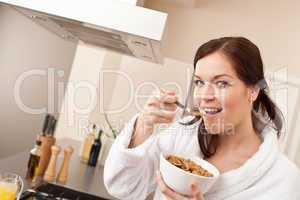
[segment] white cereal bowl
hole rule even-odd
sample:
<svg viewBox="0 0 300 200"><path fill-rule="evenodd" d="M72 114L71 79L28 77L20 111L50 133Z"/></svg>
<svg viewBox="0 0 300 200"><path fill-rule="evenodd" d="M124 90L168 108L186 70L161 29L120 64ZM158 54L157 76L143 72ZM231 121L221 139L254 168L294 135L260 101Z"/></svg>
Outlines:
<svg viewBox="0 0 300 200"><path fill-rule="evenodd" d="M172 164L164 158L169 154L163 155L165 154L161 154L160 157L160 171L163 179L167 186L169 187L176 192L180 193L184 195L191 195L191 191L190 187L191 183L196 182L197 182L203 194L207 192L216 181L218 178L220 174L219 170L214 166L208 162L200 158L195 156L191 156L171 154L180 157L194 161L197 164L208 171L212 174L213 174L213 177L206 177L194 174L191 173L177 167Z"/></svg>

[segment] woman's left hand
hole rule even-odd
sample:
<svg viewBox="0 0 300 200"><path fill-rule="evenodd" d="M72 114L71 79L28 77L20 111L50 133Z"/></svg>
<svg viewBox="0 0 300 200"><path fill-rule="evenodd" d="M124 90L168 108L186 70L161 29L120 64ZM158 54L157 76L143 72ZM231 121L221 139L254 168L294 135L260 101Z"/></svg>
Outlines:
<svg viewBox="0 0 300 200"><path fill-rule="evenodd" d="M159 187L161 191L166 197L169 200L205 200L201 192L197 183L192 183L191 186L192 196L184 196L174 191L166 185L161 176L160 172L158 172L157 175L157 180Z"/></svg>

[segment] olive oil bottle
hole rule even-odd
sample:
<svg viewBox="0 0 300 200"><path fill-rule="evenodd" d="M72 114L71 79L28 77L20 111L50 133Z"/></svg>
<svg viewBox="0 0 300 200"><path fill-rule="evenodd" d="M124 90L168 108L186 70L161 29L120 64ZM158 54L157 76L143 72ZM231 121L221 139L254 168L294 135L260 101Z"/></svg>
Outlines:
<svg viewBox="0 0 300 200"><path fill-rule="evenodd" d="M87 135L84 140L81 154L81 161L85 163L87 163L88 162L91 149L92 146L95 139L96 131L96 125L94 124L91 132L88 134Z"/></svg>

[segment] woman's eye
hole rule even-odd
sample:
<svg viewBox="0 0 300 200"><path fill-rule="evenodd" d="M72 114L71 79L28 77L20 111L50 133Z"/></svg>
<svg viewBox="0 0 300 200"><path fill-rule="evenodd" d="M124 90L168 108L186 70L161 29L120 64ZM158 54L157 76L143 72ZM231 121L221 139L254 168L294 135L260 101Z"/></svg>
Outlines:
<svg viewBox="0 0 300 200"><path fill-rule="evenodd" d="M217 87L223 89L221 88L225 88L230 85L229 84L229 83L225 81L220 81L216 82Z"/></svg>
<svg viewBox="0 0 300 200"><path fill-rule="evenodd" d="M204 84L204 82L200 80L195 80L194 83L197 87L202 87Z"/></svg>

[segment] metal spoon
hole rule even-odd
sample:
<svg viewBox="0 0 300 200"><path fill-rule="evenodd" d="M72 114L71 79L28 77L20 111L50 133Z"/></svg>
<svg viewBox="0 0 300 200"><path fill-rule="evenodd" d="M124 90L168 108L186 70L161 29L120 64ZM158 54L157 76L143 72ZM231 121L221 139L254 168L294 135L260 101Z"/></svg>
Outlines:
<svg viewBox="0 0 300 200"><path fill-rule="evenodd" d="M190 115L197 116L201 116L202 115L200 111L196 108L192 109L187 107L188 108L184 108L186 107L181 103L178 101L176 101L175 104L179 107L183 109L186 109L187 114L188 112Z"/></svg>
<svg viewBox="0 0 300 200"><path fill-rule="evenodd" d="M178 101L175 102L176 105L184 110L183 115L186 113L184 112L186 112L191 115L196 116L200 116L202 115L199 110L198 108L194 108L192 109L187 107L188 103L188 99L189 99L192 93L192 85L194 76L192 76L191 81L189 88L187 97L185 101L185 105L184 105ZM160 91L161 93L165 93L166 92L165 90L161 88ZM193 73L194 75L194 72Z"/></svg>

